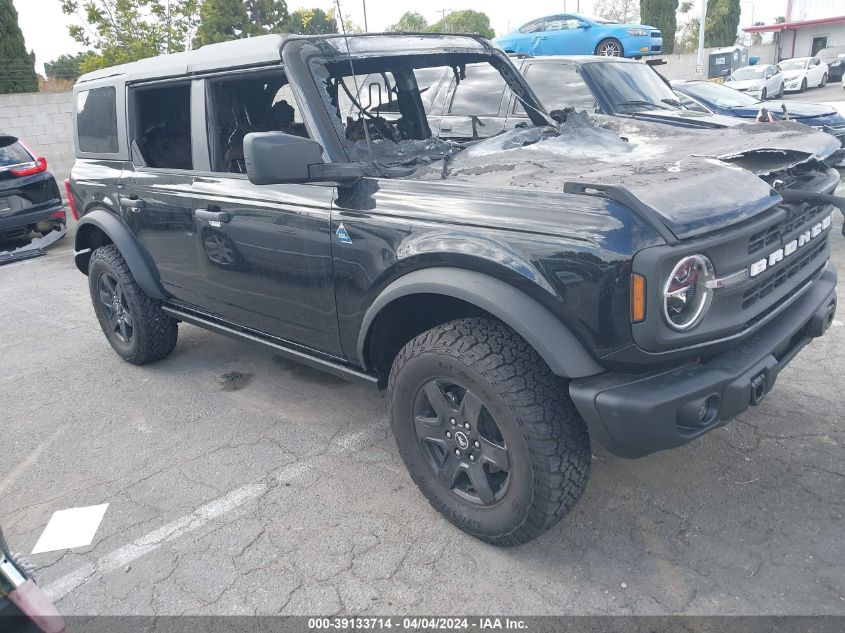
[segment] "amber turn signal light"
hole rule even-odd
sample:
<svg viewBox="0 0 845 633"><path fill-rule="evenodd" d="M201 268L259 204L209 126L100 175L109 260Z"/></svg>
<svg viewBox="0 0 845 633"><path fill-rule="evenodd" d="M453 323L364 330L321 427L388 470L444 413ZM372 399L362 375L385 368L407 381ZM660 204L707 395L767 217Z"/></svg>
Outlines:
<svg viewBox="0 0 845 633"><path fill-rule="evenodd" d="M632 274L632 290L631 295L632 299L631 306L631 319L634 324L645 320L646 312L646 282L643 276L636 274Z"/></svg>

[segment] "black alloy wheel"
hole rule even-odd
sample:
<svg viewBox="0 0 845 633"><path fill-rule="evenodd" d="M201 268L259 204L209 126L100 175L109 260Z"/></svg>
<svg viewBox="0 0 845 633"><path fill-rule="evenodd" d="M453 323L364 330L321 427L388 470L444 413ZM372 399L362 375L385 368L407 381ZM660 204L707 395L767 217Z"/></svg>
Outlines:
<svg viewBox="0 0 845 633"><path fill-rule="evenodd" d="M506 494L510 480L510 458L507 444L494 418L475 393L451 379L437 378L427 382L418 393L414 407L416 432L419 445L429 466L444 485L461 498L478 505L487 506L497 503Z"/></svg>
<svg viewBox="0 0 845 633"><path fill-rule="evenodd" d="M124 289L111 273L105 272L99 276L97 283L100 303L109 328L112 334L125 344L130 344L134 333L134 320L126 298Z"/></svg>

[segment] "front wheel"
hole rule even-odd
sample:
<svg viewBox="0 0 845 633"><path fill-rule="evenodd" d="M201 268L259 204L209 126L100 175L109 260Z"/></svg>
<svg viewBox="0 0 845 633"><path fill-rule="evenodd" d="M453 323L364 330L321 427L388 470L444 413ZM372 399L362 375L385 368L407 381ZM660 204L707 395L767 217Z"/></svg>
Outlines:
<svg viewBox="0 0 845 633"><path fill-rule="evenodd" d="M434 508L460 529L488 543L507 547L524 543L543 533L560 520L583 494L589 474L591 453L588 431L568 396L567 386L523 339L502 324L482 318L468 318L447 323L421 334L403 347L394 362L389 380L390 417L399 450L412 478Z"/></svg>
<svg viewBox="0 0 845 633"><path fill-rule="evenodd" d="M121 254L113 244L96 249L92 254L89 263L89 289L96 316L104 333L115 352L130 364L143 365L163 358L169 355L175 347L178 333L178 323L162 310L159 302L149 297L137 284Z"/></svg>
<svg viewBox="0 0 845 633"><path fill-rule="evenodd" d="M607 56L620 57L624 56L624 50L621 41L611 38L600 41L595 50L595 54L599 56Z"/></svg>
<svg viewBox="0 0 845 633"><path fill-rule="evenodd" d="M807 87L808 83L806 78L805 77L802 81L800 88L800 92L803 93L807 90Z"/></svg>
<svg viewBox="0 0 845 633"><path fill-rule="evenodd" d="M823 76L819 85L820 88L824 88L826 85L828 80L828 76L826 72Z"/></svg>
<svg viewBox="0 0 845 633"><path fill-rule="evenodd" d="M761 101L763 101L767 100L767 90L765 87L762 89L761 96Z"/></svg>
<svg viewBox="0 0 845 633"><path fill-rule="evenodd" d="M785 88L785 84L783 83L782 83L778 91L777 96L778 99L782 99L784 95Z"/></svg>

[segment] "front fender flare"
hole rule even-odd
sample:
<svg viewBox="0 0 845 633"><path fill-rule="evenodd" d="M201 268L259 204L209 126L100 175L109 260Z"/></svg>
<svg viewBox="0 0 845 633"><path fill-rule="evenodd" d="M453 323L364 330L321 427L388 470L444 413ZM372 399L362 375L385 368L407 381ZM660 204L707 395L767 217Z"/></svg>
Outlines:
<svg viewBox="0 0 845 633"><path fill-rule="evenodd" d="M465 301L491 314L513 329L533 347L556 375L571 379L595 375L605 371L563 323L541 304L518 289L498 279L470 270L434 267L411 272L390 283L377 297L365 314L359 335L357 346L358 357L362 367L367 367L365 351L371 328L375 319L382 309L395 300L405 296L417 294L437 294L451 297Z"/></svg>
<svg viewBox="0 0 845 633"><path fill-rule="evenodd" d="M135 280L148 296L160 300L166 298L158 273L150 257L129 228L117 217L112 213L103 209L96 209L87 213L78 223L75 242L75 264L80 271L87 275L92 248L90 242L91 230L84 227L95 227L104 233L118 249L126 262Z"/></svg>

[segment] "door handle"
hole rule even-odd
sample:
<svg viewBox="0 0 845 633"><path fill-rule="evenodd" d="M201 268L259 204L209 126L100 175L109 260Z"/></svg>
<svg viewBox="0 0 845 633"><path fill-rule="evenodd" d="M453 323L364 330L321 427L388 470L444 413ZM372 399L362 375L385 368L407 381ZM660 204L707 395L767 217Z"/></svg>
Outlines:
<svg viewBox="0 0 845 633"><path fill-rule="evenodd" d="M441 131L448 132L452 131L452 126L450 125L441 125Z"/></svg>
<svg viewBox="0 0 845 633"><path fill-rule="evenodd" d="M227 223L231 221L231 214L221 210L215 205L211 205L206 209L197 209L194 213L195 218L210 221L208 222Z"/></svg>
<svg viewBox="0 0 845 633"><path fill-rule="evenodd" d="M121 196L119 199L119 203L121 207L127 208L134 212L139 212L145 208L145 201L136 197L128 197Z"/></svg>

